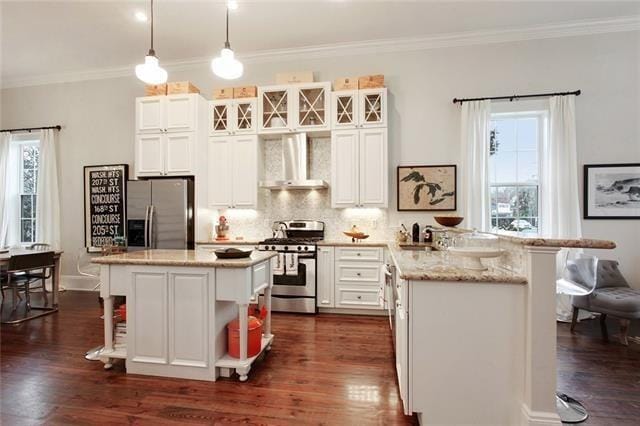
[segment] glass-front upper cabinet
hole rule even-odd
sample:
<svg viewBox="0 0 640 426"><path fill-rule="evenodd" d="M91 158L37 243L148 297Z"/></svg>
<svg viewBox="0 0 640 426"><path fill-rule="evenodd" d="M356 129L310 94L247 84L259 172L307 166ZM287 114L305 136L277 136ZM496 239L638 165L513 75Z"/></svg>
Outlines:
<svg viewBox="0 0 640 426"><path fill-rule="evenodd" d="M330 103L331 83L306 83L296 85L293 89L296 101L294 110L296 119L295 126L296 131L311 130L330 130Z"/></svg>
<svg viewBox="0 0 640 426"><path fill-rule="evenodd" d="M231 118L232 110L232 100L217 100L209 102L209 133L212 135L231 134L232 130L232 122Z"/></svg>
<svg viewBox="0 0 640 426"><path fill-rule="evenodd" d="M234 131L237 133L256 133L257 127L256 121L257 113L257 98L247 98L245 99L235 99L233 103L233 111Z"/></svg>
<svg viewBox="0 0 640 426"><path fill-rule="evenodd" d="M353 128L357 126L358 116L357 110L359 105L358 98L358 90L347 90L345 91L337 91L332 93L332 126L334 129L347 128Z"/></svg>
<svg viewBox="0 0 640 426"><path fill-rule="evenodd" d="M213 136L218 135L251 134L256 133L257 127L257 98L238 98L240 99L216 100L210 102L209 117L209 134Z"/></svg>
<svg viewBox="0 0 640 426"><path fill-rule="evenodd" d="M374 89L364 89L358 91L359 103L359 119L358 121L359 127L383 127L387 126L387 88L376 88Z"/></svg>
<svg viewBox="0 0 640 426"><path fill-rule="evenodd" d="M290 90L291 86L286 86L277 86L259 87L258 95L259 115L259 131L262 133L280 133L288 131L293 131L293 127L291 115L291 94Z"/></svg>

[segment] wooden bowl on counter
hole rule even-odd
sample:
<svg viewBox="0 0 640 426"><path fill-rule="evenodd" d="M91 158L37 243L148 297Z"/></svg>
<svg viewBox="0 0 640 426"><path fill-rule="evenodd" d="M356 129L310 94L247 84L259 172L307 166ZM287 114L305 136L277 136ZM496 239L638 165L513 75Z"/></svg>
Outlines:
<svg viewBox="0 0 640 426"><path fill-rule="evenodd" d="M454 227L460 224L464 219L464 217L454 216L435 216L434 219L437 223L443 226L450 227Z"/></svg>

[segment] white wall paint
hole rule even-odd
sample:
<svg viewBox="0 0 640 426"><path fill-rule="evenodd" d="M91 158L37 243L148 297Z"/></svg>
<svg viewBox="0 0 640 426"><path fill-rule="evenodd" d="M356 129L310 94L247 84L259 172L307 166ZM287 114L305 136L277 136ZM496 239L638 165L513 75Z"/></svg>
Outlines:
<svg viewBox="0 0 640 426"><path fill-rule="evenodd" d="M374 73L384 73L389 90L390 204L388 219L390 225L431 222L431 214L400 213L395 211L395 167L399 164L436 164L457 163L459 154L459 109L450 102L452 98L546 91L582 89L584 94L577 99L578 163L640 162L640 95L639 90L640 32L623 33L430 50L424 51L248 65L245 76L237 84L271 84L277 72L296 70L314 70L318 81ZM83 208L82 165L128 162L133 167L134 98L143 93L143 86L133 77L2 90L2 122L5 127L57 124L65 126L60 136L60 157L63 211L63 248L68 254L77 251L83 244ZM640 238L640 221L583 221L584 236L613 239L620 247L613 252L600 252L602 256L619 258L625 273L636 287L640 287L640 257L636 247ZM170 73L170 80L191 80L209 97L212 88L228 86L213 77L206 65L199 68ZM73 273L73 257L66 255L63 263L64 273Z"/></svg>

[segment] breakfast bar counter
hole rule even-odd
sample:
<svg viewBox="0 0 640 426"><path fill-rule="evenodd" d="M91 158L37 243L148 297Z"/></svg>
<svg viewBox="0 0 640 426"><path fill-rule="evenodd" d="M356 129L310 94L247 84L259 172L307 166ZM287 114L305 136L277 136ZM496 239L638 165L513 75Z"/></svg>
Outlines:
<svg viewBox="0 0 640 426"><path fill-rule="evenodd" d="M273 338L271 331L271 289L273 285L271 259L276 254L271 252L253 252L250 257L243 259L219 259L213 253L190 250L144 250L97 258L92 261L101 265L101 295L104 300L104 323L105 345L100 357L108 370L115 359L125 359L128 373L214 381L220 376L230 376L235 369L242 381L247 380L251 365L265 350L269 351ZM266 310L260 352L253 356L248 357L248 307L262 291ZM240 325L239 358L233 358L228 354L226 325L237 317ZM122 321L114 327L114 300L116 296L126 296L126 322Z"/></svg>

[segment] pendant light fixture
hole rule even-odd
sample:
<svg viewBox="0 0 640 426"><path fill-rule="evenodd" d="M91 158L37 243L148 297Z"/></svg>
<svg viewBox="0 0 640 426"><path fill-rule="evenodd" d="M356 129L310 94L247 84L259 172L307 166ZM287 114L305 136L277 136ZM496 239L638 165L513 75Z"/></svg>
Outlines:
<svg viewBox="0 0 640 426"><path fill-rule="evenodd" d="M230 46L229 39L229 6L226 9L226 39L224 47L221 51L219 56L215 58L211 61L211 67L214 74L219 77L224 79L231 80L236 79L242 76L244 68L242 63L236 59L233 51Z"/></svg>
<svg viewBox="0 0 640 426"><path fill-rule="evenodd" d="M153 47L154 36L153 32L154 24L153 0L151 0L151 17L150 21L151 25L151 44L147 56L146 54L144 64L140 64L135 67L135 73L138 79L147 84L161 84L167 82L167 72L159 66L159 62Z"/></svg>

